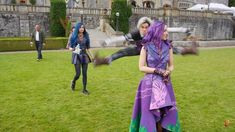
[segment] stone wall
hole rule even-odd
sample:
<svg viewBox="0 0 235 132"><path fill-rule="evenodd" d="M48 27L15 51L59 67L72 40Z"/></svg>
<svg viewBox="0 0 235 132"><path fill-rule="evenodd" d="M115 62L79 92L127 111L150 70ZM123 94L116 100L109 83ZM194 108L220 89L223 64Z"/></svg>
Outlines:
<svg viewBox="0 0 235 132"><path fill-rule="evenodd" d="M36 1L35 5L40 6L50 6L50 0L36 0ZM31 5L30 0L25 0L25 3L21 3L20 1L22 0L16 0L16 4L22 4L27 5ZM0 0L0 4L11 4L11 0Z"/></svg>
<svg viewBox="0 0 235 132"><path fill-rule="evenodd" d="M101 8L106 9L104 8L108 9L111 9L111 2L113 1L109 0L84 0L84 8ZM75 8L79 7L81 8L83 7L82 0L79 1L81 2L76 2L73 0L66 0L67 4L67 6L68 8L72 8L76 7Z"/></svg>
<svg viewBox="0 0 235 132"><path fill-rule="evenodd" d="M72 22L72 23L74 26L76 22L81 22L82 20L87 29L92 29L96 28L100 26L100 20L103 18L110 18L108 17L111 13L111 10L109 9L105 9L89 8L67 8L66 13L68 17L69 17Z"/></svg>
<svg viewBox="0 0 235 132"><path fill-rule="evenodd" d="M0 12L0 36L3 37L19 37L30 36L34 29L34 27L36 24L40 24L41 25L41 29L47 34L45 35L49 35L49 14L47 13L25 13L7 12Z"/></svg>
<svg viewBox="0 0 235 132"><path fill-rule="evenodd" d="M11 14L1 13L0 16L0 36L19 36L20 32L20 18L19 16L15 14Z"/></svg>
<svg viewBox="0 0 235 132"><path fill-rule="evenodd" d="M50 7L48 6L41 6L21 5L4 4L0 4L0 36L3 37L19 37L30 36L31 32L33 32L34 28L34 27L36 24L40 24L41 25L41 29L47 34L45 35L49 35L49 11Z"/></svg>
<svg viewBox="0 0 235 132"><path fill-rule="evenodd" d="M40 24L42 29L46 34L48 36L50 35L49 30L49 8L51 7L45 6L41 6L19 5L1 5L0 3L0 36L3 37L17 37L30 36L31 32L33 31L36 24ZM69 9L69 7L66 11L67 16L71 18L74 26L76 22L83 20L83 21L87 29L92 29L96 28L100 26L100 19L106 16L106 17L110 15L111 11L110 9L101 9L79 8L75 8Z"/></svg>
<svg viewBox="0 0 235 132"><path fill-rule="evenodd" d="M81 22L83 18L83 22L86 28L89 29L94 29L100 26L100 16L94 15L87 15L89 14L83 15L79 14L75 14L72 19L72 25L74 25L78 22Z"/></svg>
<svg viewBox="0 0 235 132"><path fill-rule="evenodd" d="M196 36L202 40L217 40L232 39L233 35L233 25L234 21L232 20L230 15L218 14L202 12L196 12L181 10L166 9L168 10L160 9L156 9L158 10L151 9L153 10L148 10L150 13L138 11L135 14L135 10L129 20L130 22L130 30L132 30L135 28L139 18L143 17L141 16L147 16L144 14L149 14L148 17L159 20L164 20L168 26L169 27L183 27L188 28L195 29L194 35ZM169 38L175 40L182 40L186 35L187 34L181 33L170 33Z"/></svg>
<svg viewBox="0 0 235 132"><path fill-rule="evenodd" d="M170 27L183 27L194 28L195 30L195 36L196 36L203 40L218 40L231 39L233 36L233 28L232 21L228 19L222 18L223 19L217 18L211 18L199 17L195 17L191 16L191 17L180 16L178 17L169 17L168 21L168 25L170 25ZM175 33L170 36L173 39L179 40L181 38L176 34L178 33Z"/></svg>
<svg viewBox="0 0 235 132"><path fill-rule="evenodd" d="M228 2L229 0L196 0L195 3L202 4L207 4L208 2L209 1L211 3L219 3L224 4L228 6Z"/></svg>

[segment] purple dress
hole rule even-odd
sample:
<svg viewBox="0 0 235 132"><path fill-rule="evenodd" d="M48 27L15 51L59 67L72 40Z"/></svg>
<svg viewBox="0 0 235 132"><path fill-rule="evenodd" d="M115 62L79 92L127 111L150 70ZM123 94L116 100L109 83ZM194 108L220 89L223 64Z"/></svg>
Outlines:
<svg viewBox="0 0 235 132"><path fill-rule="evenodd" d="M162 127L170 131L176 132L180 131L180 125L178 115L174 93L172 85L170 78L167 83L164 82L162 76L155 74L145 74L144 78L140 82L136 95L131 122L129 130L131 132L157 132L156 125L157 122L160 122ZM162 47L160 51L153 43L146 44L145 48L147 52L147 67L166 69L169 58L169 49L171 48L170 44L166 42L162 42Z"/></svg>

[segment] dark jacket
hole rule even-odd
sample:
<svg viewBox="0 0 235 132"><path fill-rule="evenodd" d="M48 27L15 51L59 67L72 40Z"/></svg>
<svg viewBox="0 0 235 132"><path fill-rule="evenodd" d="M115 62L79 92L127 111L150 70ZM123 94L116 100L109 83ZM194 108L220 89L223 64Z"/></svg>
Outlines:
<svg viewBox="0 0 235 132"><path fill-rule="evenodd" d="M43 32L41 31L39 31L39 40L41 43L45 43L45 37ZM31 42L34 41L36 41L36 32L35 30L32 34L31 38Z"/></svg>
<svg viewBox="0 0 235 132"><path fill-rule="evenodd" d="M129 33L124 35L124 36L128 42L129 41L131 40L134 41L138 41L143 39L143 37L141 37L140 31L137 29Z"/></svg>

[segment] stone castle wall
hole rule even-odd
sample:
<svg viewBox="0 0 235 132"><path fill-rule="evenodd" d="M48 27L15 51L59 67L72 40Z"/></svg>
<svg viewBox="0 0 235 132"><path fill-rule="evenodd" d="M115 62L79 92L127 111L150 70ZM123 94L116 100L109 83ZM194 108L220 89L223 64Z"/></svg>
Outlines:
<svg viewBox="0 0 235 132"><path fill-rule="evenodd" d="M136 26L138 19L143 16L147 16L153 19L164 20L169 27L176 27L195 28L195 35L204 40L215 40L230 39L233 37L234 21L230 15L210 13L206 12L196 12L183 10L171 9L156 9L136 8L132 8L133 15L129 18L130 30L133 30ZM5 37L10 37L29 36L34 29L34 24L40 24L45 33L49 36L49 7L15 6L7 6L3 5L5 6L0 6L0 36ZM87 29L92 29L96 28L100 26L100 20L105 17L106 18L112 14L110 10L99 9L79 8L75 8L71 9L67 9L67 16L72 20L73 24L83 19L83 21ZM177 40L181 40L186 35L182 33L170 33L170 39Z"/></svg>
<svg viewBox="0 0 235 132"><path fill-rule="evenodd" d="M156 10L152 9L152 10L133 11L133 15L129 18L130 24L130 30L132 30L135 28L139 18L140 18L147 15L144 14L146 14L153 19L162 20L169 26L167 27L183 27L188 28L195 29L194 35L203 40L217 40L232 39L233 35L233 25L234 21L232 20L232 16L223 14L219 14L203 12L196 12L181 10L176 10L170 9L166 10L162 9L158 9ZM187 34L181 33L170 33L169 38L175 40L182 40L185 36Z"/></svg>
<svg viewBox="0 0 235 132"><path fill-rule="evenodd" d="M49 6L40 6L22 5L0 4L0 36L3 37L16 37L31 36L29 35L33 32L35 24L39 24L41 25L41 29L46 33L47 36L49 33Z"/></svg>
<svg viewBox="0 0 235 132"><path fill-rule="evenodd" d="M49 11L50 11L48 6L41 6L19 5L1 5L0 3L0 36L3 37L19 37L30 36L31 32L33 32L35 24L40 24L42 29L46 34L48 36L50 35L49 26ZM109 9L100 9L80 8L75 8L71 9L67 9L66 12L67 16L71 18L73 25L77 22L81 21L83 18L83 23L84 23L87 29L93 29L99 27L100 23L100 19L104 16L109 16L111 12Z"/></svg>
<svg viewBox="0 0 235 132"><path fill-rule="evenodd" d="M41 26L41 28L48 36L49 32L49 13L26 13L26 14L10 12L0 12L0 36L3 37L17 37L30 36L34 29L34 27L36 24L40 24Z"/></svg>

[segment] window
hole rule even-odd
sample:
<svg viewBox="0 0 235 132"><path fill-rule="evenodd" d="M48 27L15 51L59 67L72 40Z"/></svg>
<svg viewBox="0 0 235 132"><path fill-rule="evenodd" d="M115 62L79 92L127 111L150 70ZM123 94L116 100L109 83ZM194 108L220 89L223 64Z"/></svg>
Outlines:
<svg viewBox="0 0 235 132"><path fill-rule="evenodd" d="M20 4L21 3L25 4L26 2L26 0L20 0Z"/></svg>

